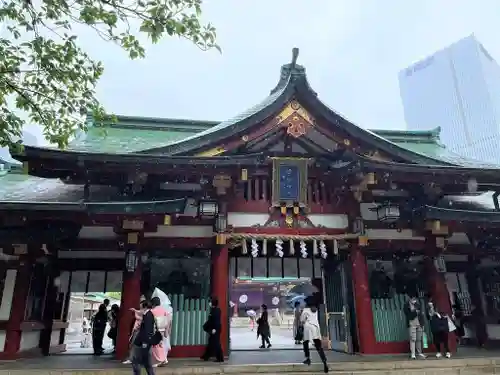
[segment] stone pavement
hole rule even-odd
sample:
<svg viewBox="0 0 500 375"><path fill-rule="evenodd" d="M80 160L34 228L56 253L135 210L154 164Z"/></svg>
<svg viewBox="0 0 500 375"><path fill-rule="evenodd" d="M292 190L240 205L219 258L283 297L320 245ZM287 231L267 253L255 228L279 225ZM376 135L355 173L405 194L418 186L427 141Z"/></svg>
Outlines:
<svg viewBox="0 0 500 375"><path fill-rule="evenodd" d="M231 327L230 333L231 337L231 350L256 350L261 344L261 339L257 339L256 330L252 331L249 327ZM285 327L272 327L271 338L271 342L274 349L301 349L301 345L295 345L292 330Z"/></svg>
<svg viewBox="0 0 500 375"><path fill-rule="evenodd" d="M492 356L499 353L480 352L484 357L474 356L463 358L454 358L450 360L430 358L425 360L411 361L405 357L383 356L354 356L344 355L328 352L331 374L339 375L469 375L490 375L500 373L500 356ZM309 367L301 364L302 356L299 351L283 350L270 350L254 352L236 352L232 354L229 362L223 365L192 360L171 360L167 366L157 369L156 375L187 375L196 374L211 375L232 374L253 375L261 373L298 375L305 374L322 374L316 353L312 358L315 364ZM90 375L131 375L131 368L106 358L97 358L82 355L78 356L54 356L46 358L0 363L0 375L67 375L71 374Z"/></svg>

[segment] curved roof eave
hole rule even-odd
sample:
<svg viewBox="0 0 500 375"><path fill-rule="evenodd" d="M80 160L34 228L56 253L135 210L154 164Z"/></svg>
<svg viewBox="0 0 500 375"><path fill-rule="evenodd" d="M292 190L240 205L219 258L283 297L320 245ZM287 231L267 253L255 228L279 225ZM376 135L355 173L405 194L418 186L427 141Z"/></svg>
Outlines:
<svg viewBox="0 0 500 375"><path fill-rule="evenodd" d="M406 149L393 143L371 131L365 129L355 124L333 110L318 98L315 92L311 90L309 85L302 82L297 87L297 92L298 100L302 103L318 113L326 119L338 125L339 120L343 122L340 126L344 128L349 133L354 137L359 138L370 144L372 144L377 148L396 156L408 162L418 162L419 164L440 165L448 165L453 166L454 164L435 159Z"/></svg>
<svg viewBox="0 0 500 375"><path fill-rule="evenodd" d="M183 139L178 142L162 147L144 150L139 152L141 154L181 155L187 153L192 150L206 146L210 146L214 139L220 139L240 132L253 125L263 121L283 107L287 102L291 100L294 94L294 89L297 78L291 71L286 77L282 77L276 87L266 99L242 113L234 117L206 130Z"/></svg>

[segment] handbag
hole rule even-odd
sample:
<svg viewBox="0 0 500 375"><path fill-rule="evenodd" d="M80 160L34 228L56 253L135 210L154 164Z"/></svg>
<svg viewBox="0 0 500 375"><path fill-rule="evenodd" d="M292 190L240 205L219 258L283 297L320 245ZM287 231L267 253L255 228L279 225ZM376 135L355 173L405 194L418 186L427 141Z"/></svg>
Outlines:
<svg viewBox="0 0 500 375"><path fill-rule="evenodd" d="M422 345L424 349L427 349L428 347L428 338L426 333L424 331L422 334Z"/></svg>
<svg viewBox="0 0 500 375"><path fill-rule="evenodd" d="M163 335L159 330L156 321L156 319L153 314L154 324L154 329L155 331L150 340L150 344L153 346L156 346L163 342ZM144 324L144 318L143 321L141 324Z"/></svg>
<svg viewBox="0 0 500 375"><path fill-rule="evenodd" d="M456 326L450 318L451 317L447 317L448 325L449 332L454 332L457 328Z"/></svg>
<svg viewBox="0 0 500 375"><path fill-rule="evenodd" d="M295 337L295 341L302 341L304 337L304 327L303 325L299 325L297 328L296 336Z"/></svg>

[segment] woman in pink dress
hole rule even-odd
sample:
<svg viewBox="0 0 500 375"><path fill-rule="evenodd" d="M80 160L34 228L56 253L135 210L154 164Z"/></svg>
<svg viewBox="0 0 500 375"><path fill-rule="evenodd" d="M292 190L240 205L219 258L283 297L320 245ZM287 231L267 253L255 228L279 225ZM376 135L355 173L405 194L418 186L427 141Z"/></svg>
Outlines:
<svg viewBox="0 0 500 375"><path fill-rule="evenodd" d="M161 302L159 297L153 297L151 301L153 308L151 310L156 320L157 328L163 335L166 339L169 335L170 327L170 318L171 314L163 307L161 306ZM167 355L169 348L165 338L161 343L157 345L152 347L152 351L153 367L157 367L164 364L168 363L167 359Z"/></svg>
<svg viewBox="0 0 500 375"><path fill-rule="evenodd" d="M132 308L130 309L134 314L135 319L132 331L129 340L130 346L134 340L137 333L138 332L141 325L144 312L147 310L147 306L146 302L144 298L141 298L140 309L136 309ZM131 360L128 359L123 362L125 364L131 364Z"/></svg>

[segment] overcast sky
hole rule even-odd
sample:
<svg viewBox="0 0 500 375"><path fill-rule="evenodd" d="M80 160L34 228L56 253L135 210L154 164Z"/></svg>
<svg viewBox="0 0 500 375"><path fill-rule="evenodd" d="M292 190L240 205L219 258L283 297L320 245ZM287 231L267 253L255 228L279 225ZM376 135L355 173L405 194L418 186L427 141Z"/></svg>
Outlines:
<svg viewBox="0 0 500 375"><path fill-rule="evenodd" d="M221 55L216 52L202 52L183 40L165 39L157 45L149 46L146 59L132 62L120 49L106 43L89 31L80 33L81 44L95 58L102 60L105 66L105 73L98 87L99 98L110 112L128 115L216 120L224 120L262 100L276 83L281 65L290 61L292 47L300 47L299 63L305 66L312 87L318 92L320 99L352 121L365 128L405 129L397 78L399 70L463 37L474 33L494 58L500 61L500 0L421 0L417 2L384 0L204 0L204 17L218 27L218 41L223 50ZM40 132L30 126L29 130L43 142Z"/></svg>

